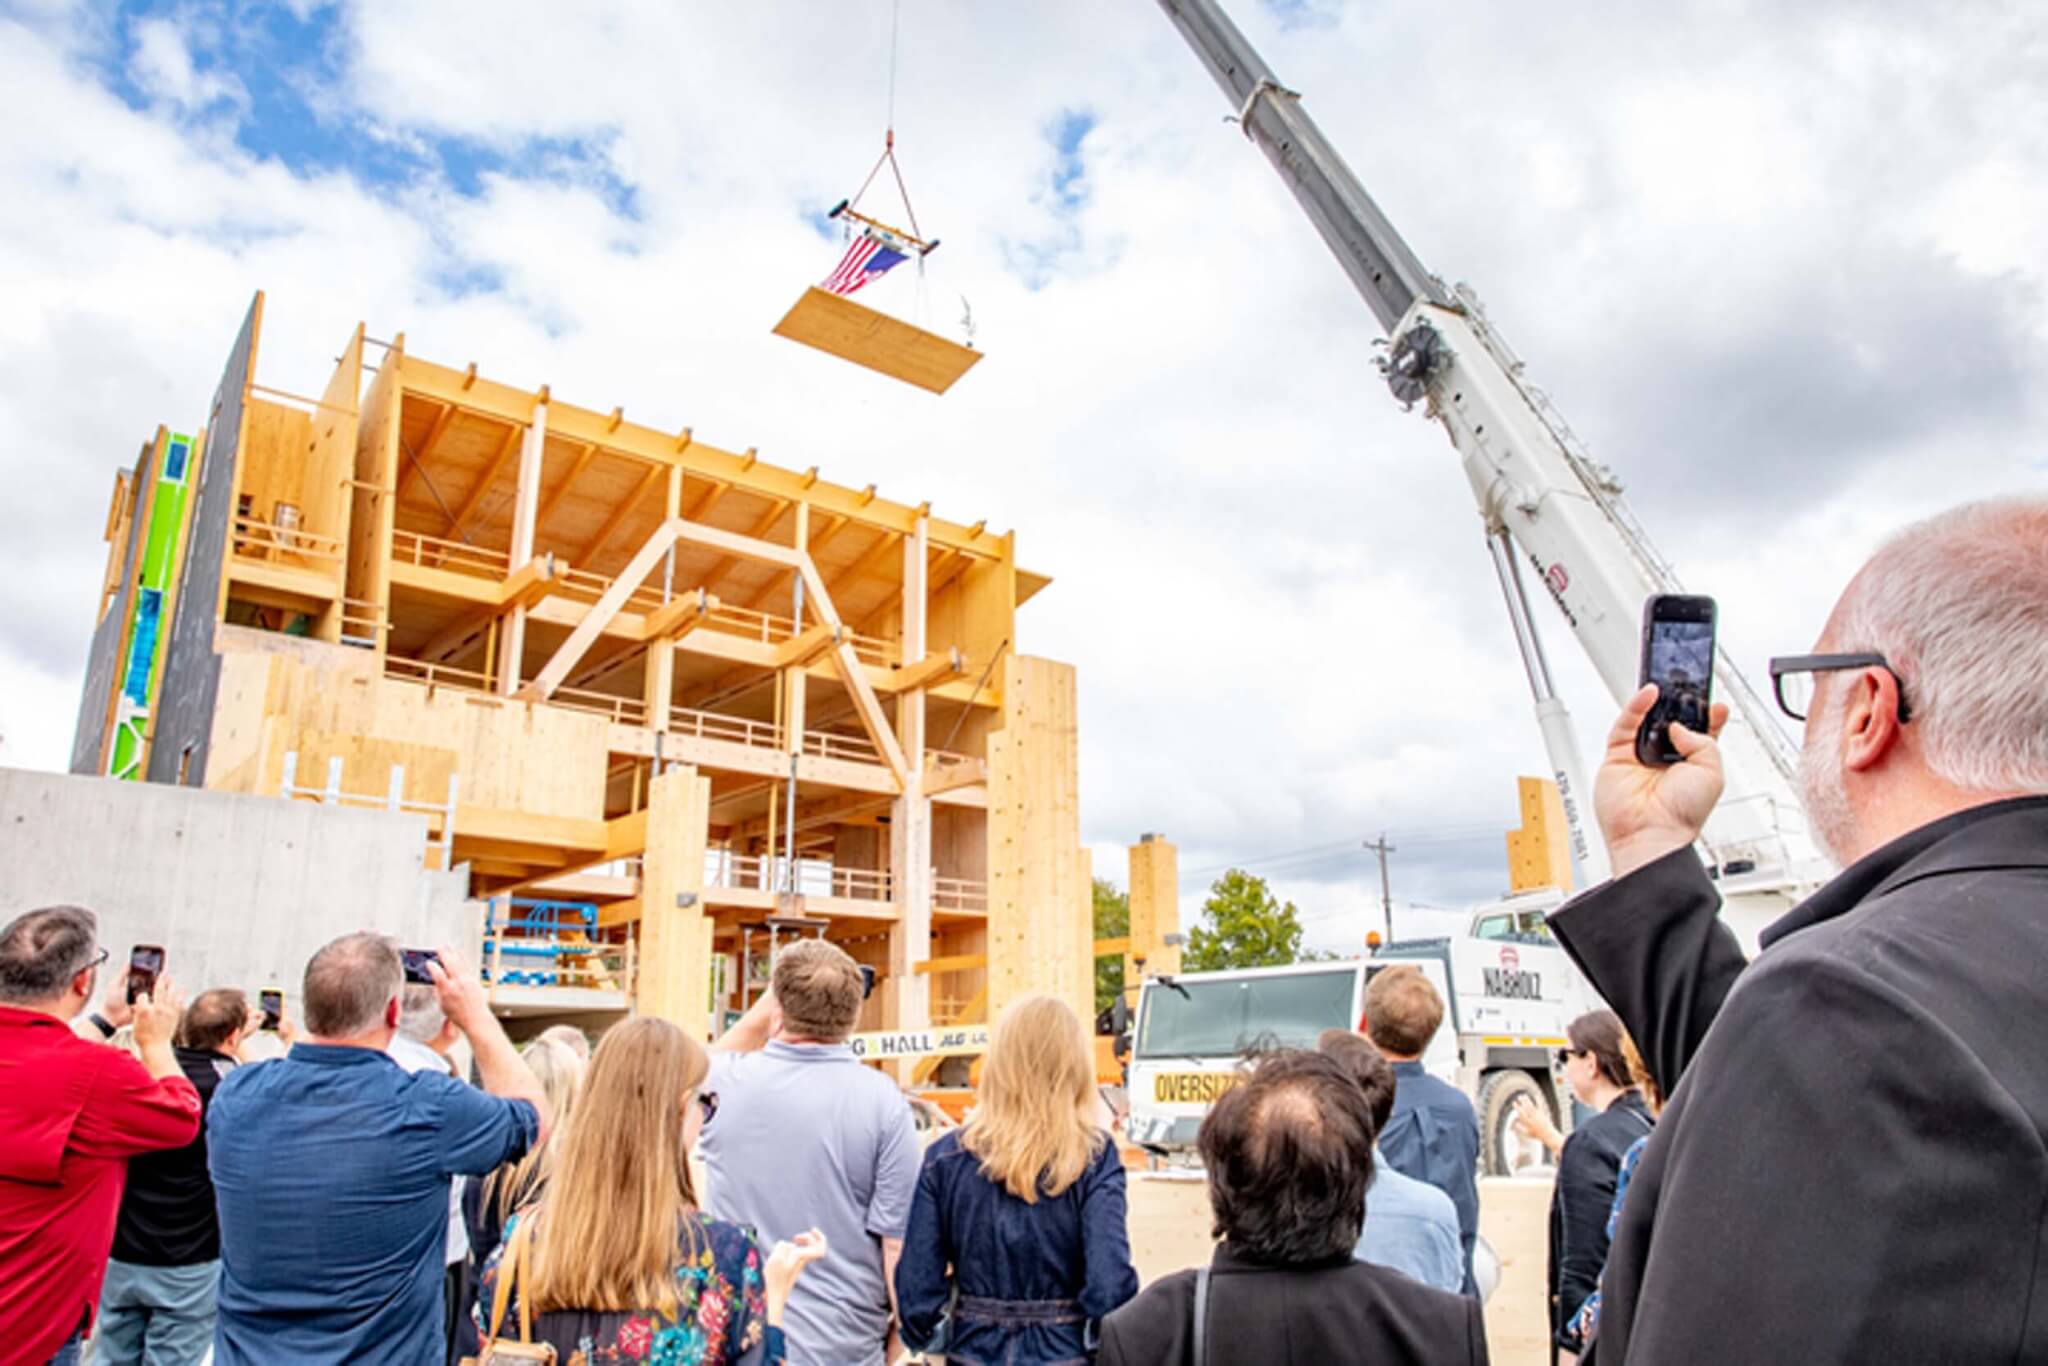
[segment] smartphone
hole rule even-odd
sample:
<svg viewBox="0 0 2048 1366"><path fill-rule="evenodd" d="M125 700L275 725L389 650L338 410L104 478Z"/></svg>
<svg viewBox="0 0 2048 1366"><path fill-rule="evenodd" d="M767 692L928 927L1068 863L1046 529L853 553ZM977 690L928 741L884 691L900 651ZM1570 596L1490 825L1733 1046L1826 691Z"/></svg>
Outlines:
<svg viewBox="0 0 2048 1366"><path fill-rule="evenodd" d="M408 949L402 949L404 979L407 983L420 984L432 984L433 978L429 975L426 964L430 961L439 962L437 951L426 949Z"/></svg>
<svg viewBox="0 0 2048 1366"><path fill-rule="evenodd" d="M281 1027L284 995L281 990L267 989L259 992L259 1002L263 1017L261 1028L264 1031L275 1032Z"/></svg>
<svg viewBox="0 0 2048 1366"><path fill-rule="evenodd" d="M1682 759L1670 739L1670 726L1674 720L1703 735L1708 729L1712 675L1715 656L1716 604L1711 597L1687 595L1654 595L1646 601L1643 618L1639 683L1656 683L1659 693L1636 738L1635 751L1640 762L1654 766L1673 765Z"/></svg>
<svg viewBox="0 0 2048 1366"><path fill-rule="evenodd" d="M147 945L132 946L126 985L126 1001L132 1005L141 995L152 994L165 962L165 951L161 946Z"/></svg>

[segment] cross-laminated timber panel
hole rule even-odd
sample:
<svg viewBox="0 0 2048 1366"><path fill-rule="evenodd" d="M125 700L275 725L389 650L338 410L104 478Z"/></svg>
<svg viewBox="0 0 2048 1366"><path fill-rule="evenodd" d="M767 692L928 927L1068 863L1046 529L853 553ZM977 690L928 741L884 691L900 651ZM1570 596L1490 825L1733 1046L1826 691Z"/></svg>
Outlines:
<svg viewBox="0 0 2048 1366"><path fill-rule="evenodd" d="M1075 671L1071 666L1033 657L1011 655L1003 663L1003 728L989 736L988 1008L991 1016L1022 995L1043 992L1067 1001L1084 1021L1093 1015L1093 945L1090 866L1079 840Z"/></svg>
<svg viewBox="0 0 2048 1366"><path fill-rule="evenodd" d="M661 1016L700 1038L708 1036L710 1026L713 925L702 898L711 783L693 768L678 765L648 783L640 904L637 1008L643 1013Z"/></svg>
<svg viewBox="0 0 2048 1366"><path fill-rule="evenodd" d="M1136 1005L1137 987L1145 973L1154 975L1179 973L1181 964L1180 944L1165 944L1165 936L1179 933L1177 849L1158 834L1147 834L1129 849L1129 928L1122 975L1132 1007Z"/></svg>

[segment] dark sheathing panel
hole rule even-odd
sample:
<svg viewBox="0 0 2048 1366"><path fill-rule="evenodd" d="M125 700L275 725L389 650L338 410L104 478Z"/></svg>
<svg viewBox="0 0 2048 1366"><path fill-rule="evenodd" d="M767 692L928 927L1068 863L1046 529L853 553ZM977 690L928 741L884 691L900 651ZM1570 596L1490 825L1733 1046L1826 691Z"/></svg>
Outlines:
<svg viewBox="0 0 2048 1366"><path fill-rule="evenodd" d="M215 395L207 427L196 500L189 515L190 525L148 764L150 782L178 782L182 763L187 785L202 786L220 673L214 642L234 508L234 490L243 407L261 301L259 294L246 316ZM182 761L189 745L190 763Z"/></svg>
<svg viewBox="0 0 2048 1366"><path fill-rule="evenodd" d="M112 698L120 683L119 668L126 655L126 634L135 599L135 587L145 530L148 490L156 475L153 466L154 442L145 443L134 466L133 507L116 595L92 636L70 763L71 773L101 774Z"/></svg>

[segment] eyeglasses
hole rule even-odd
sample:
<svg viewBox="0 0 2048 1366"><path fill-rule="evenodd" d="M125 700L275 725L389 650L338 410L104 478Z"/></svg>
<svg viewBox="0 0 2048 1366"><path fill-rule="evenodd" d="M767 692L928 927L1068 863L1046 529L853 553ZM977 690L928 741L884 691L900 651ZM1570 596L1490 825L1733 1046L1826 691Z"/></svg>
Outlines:
<svg viewBox="0 0 2048 1366"><path fill-rule="evenodd" d="M1556 1059L1559 1066L1564 1066L1570 1064L1571 1060L1584 1054L1587 1050L1571 1048L1561 1048L1556 1051Z"/></svg>
<svg viewBox="0 0 2048 1366"><path fill-rule="evenodd" d="M1881 653L1865 652L1774 657L1768 665L1778 705L1790 718L1805 721L1813 698L1818 673L1869 667L1883 668L1892 675L1899 692L1897 719L1902 724L1911 719L1903 681Z"/></svg>
<svg viewBox="0 0 2048 1366"><path fill-rule="evenodd" d="M701 1115L703 1124L708 1125L716 1115L719 1107L719 1095L715 1092L700 1092L696 1098Z"/></svg>
<svg viewBox="0 0 2048 1366"><path fill-rule="evenodd" d="M82 971L94 971L107 962L110 956L110 950L105 947L101 947L91 961L78 970Z"/></svg>

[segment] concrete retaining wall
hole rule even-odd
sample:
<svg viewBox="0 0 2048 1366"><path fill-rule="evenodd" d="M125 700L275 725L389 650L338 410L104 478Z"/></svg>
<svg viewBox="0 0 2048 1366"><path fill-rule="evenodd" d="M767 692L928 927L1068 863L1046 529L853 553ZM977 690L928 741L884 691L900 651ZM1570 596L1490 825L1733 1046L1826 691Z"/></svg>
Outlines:
<svg viewBox="0 0 2048 1366"><path fill-rule="evenodd" d="M55 903L79 904L96 911L113 970L120 970L133 943L164 945L168 971L189 996L209 987L284 988L294 1018L305 962L320 945L343 933L367 928L393 934L408 946L456 945L474 962L483 922L481 907L465 899L465 875L426 871L423 863L426 823L422 817L148 783L0 768L0 925L29 909Z"/></svg>

